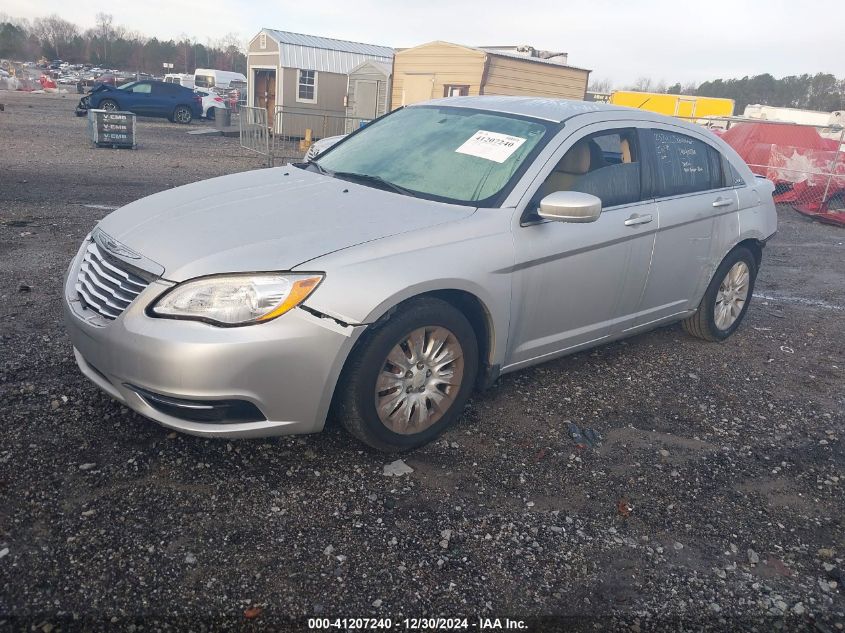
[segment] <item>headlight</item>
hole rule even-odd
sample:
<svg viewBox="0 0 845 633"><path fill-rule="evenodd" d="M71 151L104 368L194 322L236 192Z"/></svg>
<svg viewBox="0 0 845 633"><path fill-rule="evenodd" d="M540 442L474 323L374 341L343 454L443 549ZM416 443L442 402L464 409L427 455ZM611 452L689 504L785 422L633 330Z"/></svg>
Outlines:
<svg viewBox="0 0 845 633"><path fill-rule="evenodd" d="M181 283L161 296L150 309L152 315L170 318L200 320L223 326L244 325L268 321L282 315L298 305L312 293L323 279L324 275L311 273L306 274L261 273L257 274L221 275L201 278Z"/></svg>

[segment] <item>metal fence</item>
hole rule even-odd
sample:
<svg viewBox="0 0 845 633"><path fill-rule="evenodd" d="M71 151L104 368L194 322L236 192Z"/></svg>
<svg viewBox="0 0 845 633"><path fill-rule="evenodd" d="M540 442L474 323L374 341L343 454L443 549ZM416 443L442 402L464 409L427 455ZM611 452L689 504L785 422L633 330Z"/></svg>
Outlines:
<svg viewBox="0 0 845 633"><path fill-rule="evenodd" d="M353 117L349 117L340 112L336 112L278 106L275 109L272 131L272 151L274 158L283 162L302 160L311 145L321 139L348 134L366 124L369 120Z"/></svg>
<svg viewBox="0 0 845 633"><path fill-rule="evenodd" d="M776 121L732 117L699 119L694 122L706 127L719 136L736 150L754 173L772 180L776 184L775 201L790 204L797 210L810 215L835 214L845 219L845 129L841 126L815 126Z"/></svg>
<svg viewBox="0 0 845 633"><path fill-rule="evenodd" d="M270 138L270 131L267 119L267 109L248 106L241 106L238 113L240 146L265 157L269 168L273 166L273 156Z"/></svg>

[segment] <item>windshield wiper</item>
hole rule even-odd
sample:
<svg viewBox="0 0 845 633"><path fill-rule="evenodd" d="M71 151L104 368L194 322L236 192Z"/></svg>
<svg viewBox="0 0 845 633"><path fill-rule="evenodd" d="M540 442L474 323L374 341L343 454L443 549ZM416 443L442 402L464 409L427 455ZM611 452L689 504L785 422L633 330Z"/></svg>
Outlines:
<svg viewBox="0 0 845 633"><path fill-rule="evenodd" d="M315 162L311 161L306 164L305 168L312 166L316 168L318 172L322 174L331 176L333 173Z"/></svg>
<svg viewBox="0 0 845 633"><path fill-rule="evenodd" d="M362 183L369 183L381 186L381 188L391 190L398 193L412 197L419 197L416 193L399 185L386 180L379 176L367 174L363 174L352 172L333 172L329 174L334 177L352 181L358 181Z"/></svg>

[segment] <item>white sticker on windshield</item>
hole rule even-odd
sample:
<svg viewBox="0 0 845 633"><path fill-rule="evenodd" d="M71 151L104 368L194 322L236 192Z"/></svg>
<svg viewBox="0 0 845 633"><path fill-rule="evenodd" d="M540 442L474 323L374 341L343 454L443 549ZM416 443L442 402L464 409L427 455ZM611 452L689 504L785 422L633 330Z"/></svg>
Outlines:
<svg viewBox="0 0 845 633"><path fill-rule="evenodd" d="M492 132L483 130L479 130L469 139L456 149L456 153L461 153L500 163L505 162L526 140L525 138Z"/></svg>

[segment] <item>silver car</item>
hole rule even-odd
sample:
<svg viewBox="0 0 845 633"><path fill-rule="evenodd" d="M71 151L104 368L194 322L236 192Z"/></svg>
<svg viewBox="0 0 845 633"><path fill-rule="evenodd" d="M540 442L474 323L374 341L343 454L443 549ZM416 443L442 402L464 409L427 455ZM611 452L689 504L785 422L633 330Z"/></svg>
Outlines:
<svg viewBox="0 0 845 633"><path fill-rule="evenodd" d="M404 450L429 442L457 419L473 389L509 372L679 320L693 337L721 342L736 330L749 306L764 244L777 230L771 182L755 177L732 148L701 127L647 112L584 102L510 97L460 97L402 108L343 139L313 162L235 174L160 192L119 209L98 224L69 267L65 287L66 320L79 368L99 387L137 412L169 428L204 436L245 437L320 432L331 409L355 437L380 450Z"/></svg>

